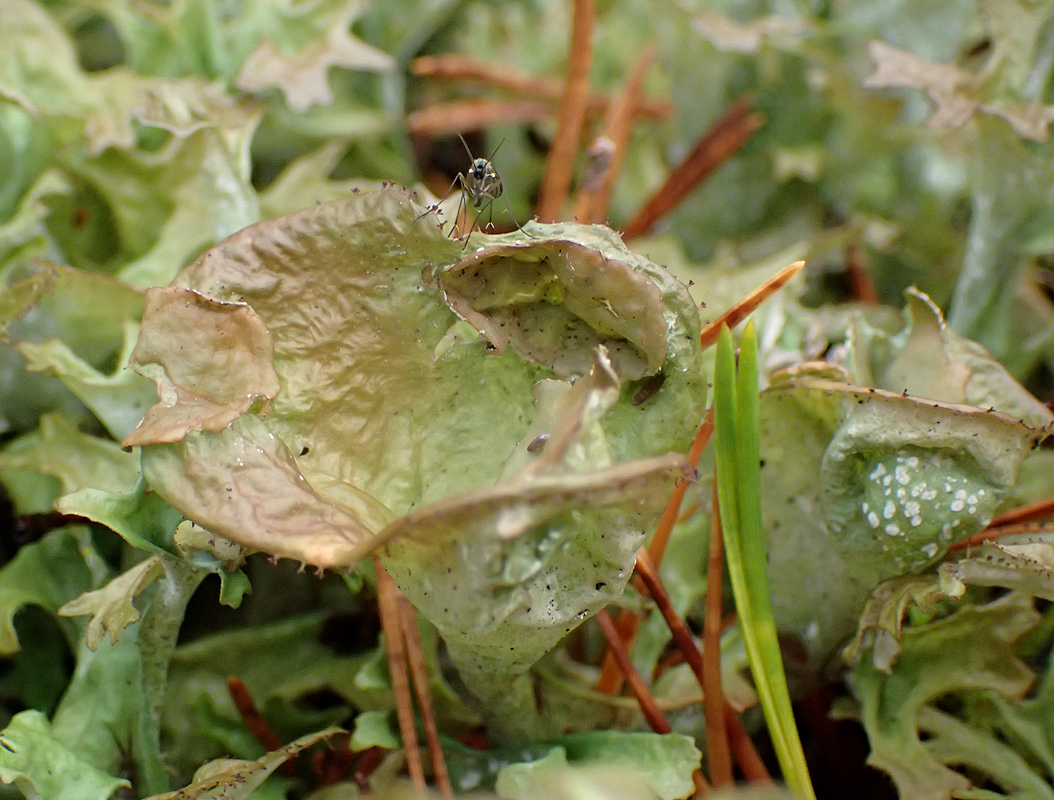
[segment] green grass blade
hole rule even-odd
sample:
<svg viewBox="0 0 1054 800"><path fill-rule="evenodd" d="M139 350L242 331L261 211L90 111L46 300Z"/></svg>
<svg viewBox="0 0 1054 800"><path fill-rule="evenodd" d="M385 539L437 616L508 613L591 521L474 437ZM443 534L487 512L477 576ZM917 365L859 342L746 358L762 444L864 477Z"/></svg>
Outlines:
<svg viewBox="0 0 1054 800"><path fill-rule="evenodd" d="M725 326L719 335L716 353L714 389L715 423L715 447L717 466L719 507L727 551L732 543L738 551L739 532L735 449L737 416L736 399L736 373L734 347L730 331Z"/></svg>
<svg viewBox="0 0 1054 800"><path fill-rule="evenodd" d="M752 323L747 323L741 342L739 367L736 373L731 333L724 329L718 342L715 384L715 413L719 504L726 545L725 549L739 620L758 694L785 781L797 797L807 800L815 798L794 719L776 632L768 586L766 541L761 517L758 370L756 337Z"/></svg>

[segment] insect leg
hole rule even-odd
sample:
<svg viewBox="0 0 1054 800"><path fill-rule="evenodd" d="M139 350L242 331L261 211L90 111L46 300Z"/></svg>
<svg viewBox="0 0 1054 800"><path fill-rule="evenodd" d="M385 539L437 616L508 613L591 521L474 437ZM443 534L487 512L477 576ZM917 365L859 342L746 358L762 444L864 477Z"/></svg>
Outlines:
<svg viewBox="0 0 1054 800"><path fill-rule="evenodd" d="M493 204L493 199L492 197L485 207L481 208L475 217L469 230L465 237L465 243L464 247L467 247L469 237L473 231L477 229L477 224L483 213L484 213L491 209Z"/></svg>
<svg viewBox="0 0 1054 800"><path fill-rule="evenodd" d="M530 238L538 238L523 229L523 228L512 214L509 205L507 196L503 196L503 199L506 206L506 210L509 217L513 222L518 230L522 232Z"/></svg>
<svg viewBox="0 0 1054 800"><path fill-rule="evenodd" d="M465 181L463 173L459 173L456 179L461 184L461 195L459 199L456 211L452 221L450 230L448 234L449 238L461 238L460 235L455 236L455 231L460 232L463 228L461 221L463 210L467 219L468 214L466 204L466 198L467 192L465 188Z"/></svg>
<svg viewBox="0 0 1054 800"><path fill-rule="evenodd" d="M459 174L450 185L442 200L430 206L426 207L425 211L418 215L412 222L416 222L425 216L438 210L442 202L448 197L461 176L460 172Z"/></svg>

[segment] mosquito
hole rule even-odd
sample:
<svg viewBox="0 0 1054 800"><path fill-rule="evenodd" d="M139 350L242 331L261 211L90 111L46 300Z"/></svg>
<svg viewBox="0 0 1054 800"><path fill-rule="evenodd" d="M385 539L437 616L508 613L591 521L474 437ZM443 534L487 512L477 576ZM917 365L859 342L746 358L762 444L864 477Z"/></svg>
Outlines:
<svg viewBox="0 0 1054 800"><path fill-rule="evenodd" d="M523 230L512 214L507 198L503 196L503 183L493 166L492 161L505 140L500 142L489 158L475 158L460 132L459 137L471 162L467 173L459 172L447 191L447 197L458 183L463 191L451 224L450 235L457 229L462 210L466 207L466 196L474 209L480 209L464 237L467 245L467 238L475 228L483 213L489 211L491 216L488 226L492 223L492 207L495 200L502 196L508 214L518 230ZM415 219L419 219L439 209L438 203L429 208Z"/></svg>

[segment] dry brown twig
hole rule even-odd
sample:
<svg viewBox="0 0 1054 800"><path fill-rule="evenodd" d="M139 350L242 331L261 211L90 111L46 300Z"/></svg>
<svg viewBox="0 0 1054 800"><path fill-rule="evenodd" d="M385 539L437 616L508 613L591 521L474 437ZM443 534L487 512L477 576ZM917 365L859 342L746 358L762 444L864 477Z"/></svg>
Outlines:
<svg viewBox="0 0 1054 800"><path fill-rule="evenodd" d="M564 92L561 101L555 136L548 155L536 211L538 219L543 222L553 222L560 218L567 197L586 114L589 95L589 74L592 61L593 35L596 13L596 0L575 0L574 6L568 68Z"/></svg>
<svg viewBox="0 0 1054 800"><path fill-rule="evenodd" d="M742 148L764 121L763 115L748 113L752 103L751 97L743 97L706 132L686 159L671 172L666 181L639 210L625 227L623 237L627 240L647 234L658 221L664 217L674 208L697 186L717 168Z"/></svg>

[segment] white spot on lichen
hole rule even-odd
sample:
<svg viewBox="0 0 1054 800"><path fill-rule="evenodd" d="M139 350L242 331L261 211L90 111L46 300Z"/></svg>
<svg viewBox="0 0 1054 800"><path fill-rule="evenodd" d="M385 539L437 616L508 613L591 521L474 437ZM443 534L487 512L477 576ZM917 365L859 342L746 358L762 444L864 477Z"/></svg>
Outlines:
<svg viewBox="0 0 1054 800"><path fill-rule="evenodd" d="M885 533L891 536L901 535L901 530L898 525L894 523L889 523L884 528Z"/></svg>
<svg viewBox="0 0 1054 800"><path fill-rule="evenodd" d="M906 459L907 465L912 468L917 468L919 465L919 460L916 456L911 456Z"/></svg>
<svg viewBox="0 0 1054 800"><path fill-rule="evenodd" d="M936 543L928 543L921 548L922 552L929 558L933 558L937 553L939 548Z"/></svg>
<svg viewBox="0 0 1054 800"><path fill-rule="evenodd" d="M957 499L951 503L950 507L951 511L956 512L962 511L965 506L965 504L961 499Z"/></svg>
<svg viewBox="0 0 1054 800"><path fill-rule="evenodd" d="M880 521L878 515L873 511L867 515L868 521L872 528L878 528Z"/></svg>
<svg viewBox="0 0 1054 800"><path fill-rule="evenodd" d="M882 514L885 519L890 519L894 516L896 509L895 504L891 501L887 501L884 506Z"/></svg>
<svg viewBox="0 0 1054 800"><path fill-rule="evenodd" d="M904 485L909 484L911 479L909 471L906 466L897 466L894 473L897 483Z"/></svg>
<svg viewBox="0 0 1054 800"><path fill-rule="evenodd" d="M920 513L920 505L918 502L910 501L904 505L904 511L905 515L914 517Z"/></svg>
<svg viewBox="0 0 1054 800"><path fill-rule="evenodd" d="M937 490L933 489L928 489L921 494L921 499L925 501L931 501L937 498Z"/></svg>
<svg viewBox="0 0 1054 800"><path fill-rule="evenodd" d="M876 481L883 476L886 475L886 469L883 463L879 463L869 476L872 481Z"/></svg>
<svg viewBox="0 0 1054 800"><path fill-rule="evenodd" d="M910 522L913 527L917 527L921 523L922 519L920 515L916 515L911 518Z"/></svg>

